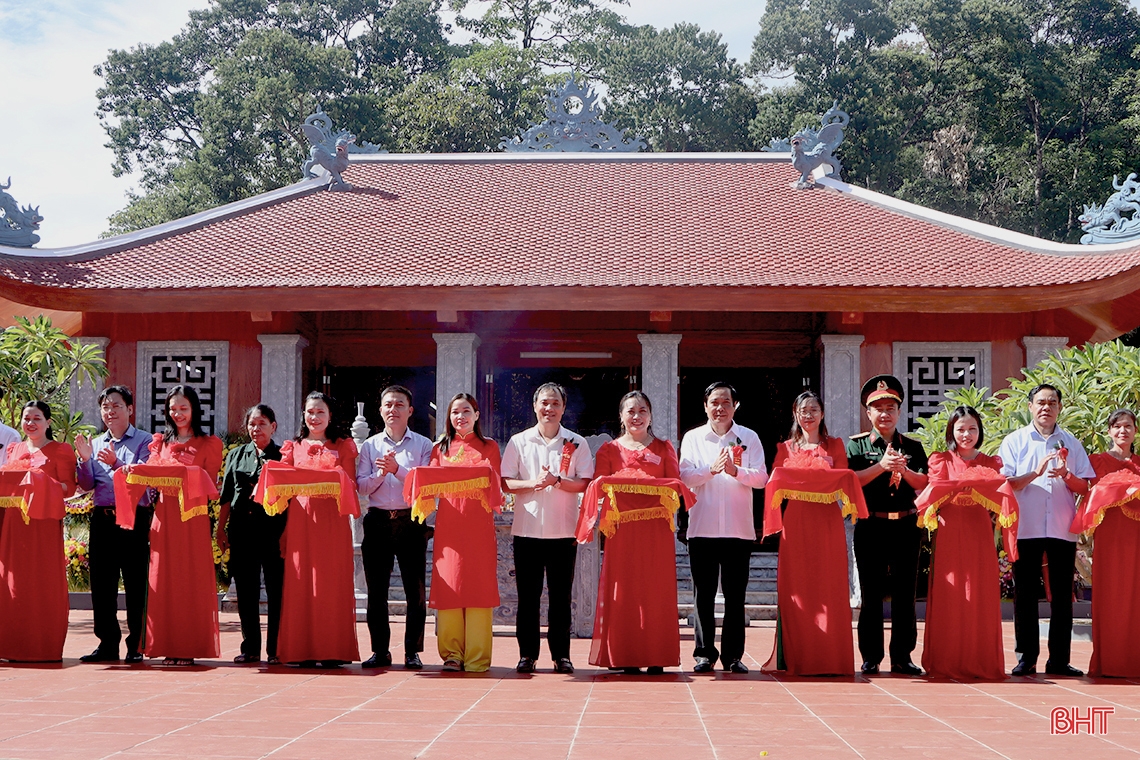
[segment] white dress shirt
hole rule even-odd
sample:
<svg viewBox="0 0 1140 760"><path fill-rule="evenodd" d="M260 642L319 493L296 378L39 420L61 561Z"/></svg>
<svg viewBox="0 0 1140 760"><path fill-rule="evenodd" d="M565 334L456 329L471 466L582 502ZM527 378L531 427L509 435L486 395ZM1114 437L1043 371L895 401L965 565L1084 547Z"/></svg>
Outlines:
<svg viewBox="0 0 1140 760"><path fill-rule="evenodd" d="M752 510L754 489L764 487L768 478L762 444L754 431L734 423L724 436L717 435L709 423L689 431L683 437L680 456L681 480L694 491L697 501L689 513L688 537L756 539ZM712 474L711 467L723 449L735 445L745 446L735 477L723 472Z"/></svg>
<svg viewBox="0 0 1140 760"><path fill-rule="evenodd" d="M594 461L588 445L583 437L560 426L557 437L547 443L536 426L512 436L505 449L501 465L501 473L504 479L537 480L541 478L543 465L556 475L559 474L564 442L568 440L578 444L571 457L566 475L575 479L591 479L594 472ZM573 538L579 514L579 494L567 492L552 486L539 491L514 494L515 500L512 535L533 538Z"/></svg>
<svg viewBox="0 0 1140 760"><path fill-rule="evenodd" d="M1075 542L1078 537L1068 531L1076 511L1075 497L1060 478L1051 478L1047 471L1032 481L1024 488L1015 492L1019 504L1018 539L1055 538ZM1031 424L1008 435L1002 442L999 453L1003 463L1002 474L1010 478L1035 471L1041 460L1057 449L1058 442L1068 449L1067 466L1072 475L1087 479L1095 478L1095 472L1081 443L1070 433L1057 426L1049 437L1043 437Z"/></svg>
<svg viewBox="0 0 1140 760"><path fill-rule="evenodd" d="M429 465L433 443L428 439L408 429L400 442L393 441L385 431L366 440L362 446L357 461L356 482L360 491L368 497L367 507L389 510L407 509L403 495L404 482L411 468ZM384 457L389 451L394 451L397 465L397 473L382 473L375 463L376 459Z"/></svg>
<svg viewBox="0 0 1140 760"><path fill-rule="evenodd" d="M11 443L15 443L21 441L21 436L18 431L6 425L0 423L0 465L6 464L7 460L7 448Z"/></svg>

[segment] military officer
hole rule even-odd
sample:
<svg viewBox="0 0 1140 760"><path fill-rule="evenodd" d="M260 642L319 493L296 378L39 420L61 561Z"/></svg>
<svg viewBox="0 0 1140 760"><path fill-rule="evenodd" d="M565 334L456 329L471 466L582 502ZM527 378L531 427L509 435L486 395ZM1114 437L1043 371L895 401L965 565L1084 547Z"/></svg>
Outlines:
<svg viewBox="0 0 1140 760"><path fill-rule="evenodd" d="M890 595L892 628L890 647L892 673L913 676L922 674L911 658L917 639L915 600L921 533L916 520L915 496L927 483L927 458L921 443L898 432L897 427L904 395L902 383L893 375L876 375L863 386L860 398L872 427L870 432L852 436L847 445L848 464L860 479L870 516L858 522L854 531L854 549L862 592L862 605L858 626L859 647L863 660L861 670L864 675L877 675L884 653L884 598Z"/></svg>

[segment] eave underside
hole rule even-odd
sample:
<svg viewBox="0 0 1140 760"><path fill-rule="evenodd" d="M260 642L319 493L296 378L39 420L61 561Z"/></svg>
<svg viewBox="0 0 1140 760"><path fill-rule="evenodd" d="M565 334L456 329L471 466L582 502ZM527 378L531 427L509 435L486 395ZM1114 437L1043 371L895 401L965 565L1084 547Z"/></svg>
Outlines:
<svg viewBox="0 0 1140 760"><path fill-rule="evenodd" d="M245 311L427 311L448 310L471 311L738 311L777 312L852 311L942 313L1018 313L1102 304L1140 290L1140 271L1105 280L1075 284L1012 288L824 287L712 287L603 286L489 287L262 288L115 290L64 289L0 281L0 297L43 309L131 313Z"/></svg>

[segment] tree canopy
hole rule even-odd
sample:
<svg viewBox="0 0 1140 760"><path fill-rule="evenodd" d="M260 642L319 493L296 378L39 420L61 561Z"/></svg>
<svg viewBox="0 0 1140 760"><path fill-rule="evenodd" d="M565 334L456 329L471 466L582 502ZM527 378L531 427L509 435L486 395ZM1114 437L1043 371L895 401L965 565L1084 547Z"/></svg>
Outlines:
<svg viewBox="0 0 1140 760"><path fill-rule="evenodd" d="M750 151L814 123L835 99L853 117L840 152L848 181L941 210L1056 240L1076 240L1081 204L1107 197L1111 177L1138 168L1128 163L1140 147L1140 15L1123 0L768 0L747 64L731 59L719 33L686 23L663 29L628 24L620 12L627 0L447 0L364 0L214 0L171 39L111 52L100 67L99 112L115 156L114 173L136 173L141 185L111 222L111 233L128 232L295 182L308 149L299 125L320 105L340 127L394 152L489 152L542 117L545 92L558 78L579 71L598 84L607 104L602 116L644 139L653 151Z"/></svg>
<svg viewBox="0 0 1140 760"><path fill-rule="evenodd" d="M852 116L850 143L841 149L848 180L928 206L1035 235L1073 242L1080 236L1077 220L1082 203L1108 196L1112 174L1124 173L1140 145L1137 77L1140 70L1140 15L1123 0L894 0L770 0L755 41L749 70L756 76L784 76L793 82L762 97L752 135L758 140L781 135L809 121L835 98Z"/></svg>

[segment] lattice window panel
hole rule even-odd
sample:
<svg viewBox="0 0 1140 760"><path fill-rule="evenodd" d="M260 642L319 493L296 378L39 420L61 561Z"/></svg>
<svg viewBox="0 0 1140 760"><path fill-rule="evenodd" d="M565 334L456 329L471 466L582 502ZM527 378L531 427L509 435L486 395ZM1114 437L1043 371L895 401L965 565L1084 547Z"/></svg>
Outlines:
<svg viewBox="0 0 1140 760"><path fill-rule="evenodd" d="M920 344L895 343L894 348L894 370L906 389L906 395L898 428L906 432L919 429L919 420L933 415L939 410L947 392L971 385L990 387L990 343L962 344L938 343Z"/></svg>
<svg viewBox="0 0 1140 760"><path fill-rule="evenodd" d="M228 342L140 342L138 351L139 401L137 418L139 426L157 433L165 429L163 405L170 389L178 385L189 385L198 393L203 409L203 427L208 434L220 434L226 431L228 368Z"/></svg>

